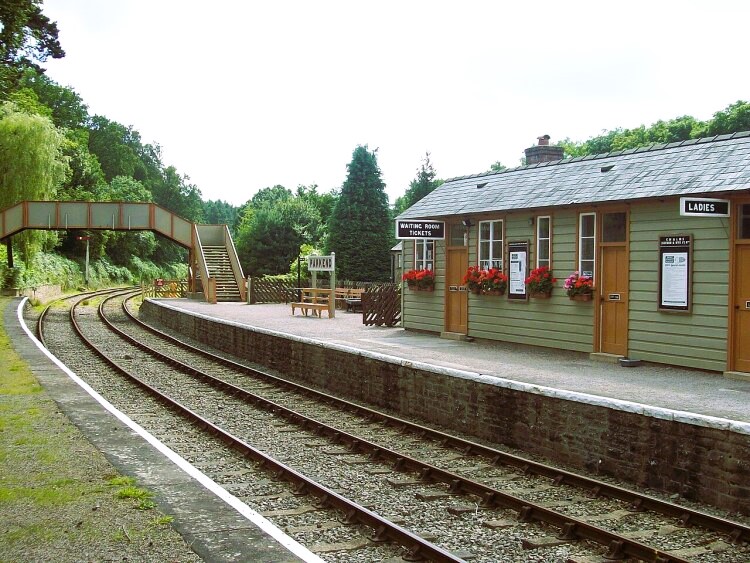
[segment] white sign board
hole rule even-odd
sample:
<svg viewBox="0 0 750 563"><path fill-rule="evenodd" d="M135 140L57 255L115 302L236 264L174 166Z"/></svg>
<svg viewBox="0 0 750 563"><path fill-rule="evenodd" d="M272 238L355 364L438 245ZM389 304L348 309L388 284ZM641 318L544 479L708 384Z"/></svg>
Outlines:
<svg viewBox="0 0 750 563"><path fill-rule="evenodd" d="M308 267L308 271L314 272L315 271L335 271L335 254L328 256L311 255L306 257Z"/></svg>

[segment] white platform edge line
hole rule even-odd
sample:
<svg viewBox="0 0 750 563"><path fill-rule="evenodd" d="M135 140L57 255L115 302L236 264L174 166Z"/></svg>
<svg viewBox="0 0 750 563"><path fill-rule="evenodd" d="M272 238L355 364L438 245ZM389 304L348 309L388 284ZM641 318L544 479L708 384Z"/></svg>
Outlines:
<svg viewBox="0 0 750 563"><path fill-rule="evenodd" d="M292 553L307 562L316 563L324 563L322 559L308 550L246 504L223 488L147 431L110 403L73 372L55 356L48 351L27 327L23 319L23 308L28 298L23 298L19 304L17 311L18 322L28 337L46 357L61 369L72 380L115 417L140 436L171 461L185 473L197 481L213 494L222 500Z"/></svg>
<svg viewBox="0 0 750 563"><path fill-rule="evenodd" d="M573 391L569 391L507 379L497 376L413 361L377 352L359 349L335 343L328 343L310 338L281 332L212 316L175 306L163 301L148 299L157 305L208 320L252 330L258 333L281 337L307 344L321 346L399 365L476 381L529 393L627 412L635 413L654 418L711 428L716 428L750 436L750 423L684 411L680 411L661 407Z"/></svg>

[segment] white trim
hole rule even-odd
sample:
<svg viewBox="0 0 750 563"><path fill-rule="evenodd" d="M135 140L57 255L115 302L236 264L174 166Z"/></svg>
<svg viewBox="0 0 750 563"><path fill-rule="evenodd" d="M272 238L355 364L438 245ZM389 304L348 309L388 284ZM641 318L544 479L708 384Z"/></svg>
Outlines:
<svg viewBox="0 0 750 563"><path fill-rule="evenodd" d="M594 280L594 284L596 284L597 278L596 266L597 266L597 212L583 212L578 214L578 227L577 248L578 252L577 261L577 270L582 277L584 273L582 266L582 231L583 217L588 216L592 216L594 221L593 228L593 236L591 237L587 236L586 239L593 238L593 255L591 259L586 259L587 262L592 262L591 279Z"/></svg>
<svg viewBox="0 0 750 563"><path fill-rule="evenodd" d="M548 247L548 256L547 260L548 262L547 266L552 270L552 217L548 215L536 216L536 239L535 258L536 268L540 267L540 254L539 249L541 240L546 240ZM541 220L546 219L548 220L548 238L540 239L539 232L539 225Z"/></svg>
<svg viewBox="0 0 750 563"><path fill-rule="evenodd" d="M434 239L420 239L415 241L414 254L414 269L417 270L428 269L435 272L436 248L437 246ZM421 245L424 257L420 259L417 254L417 250ZM428 259L427 255L430 244L432 248L432 255ZM426 267L428 263L432 265L431 269Z"/></svg>
<svg viewBox="0 0 750 563"><path fill-rule="evenodd" d="M504 228L505 226L504 219L495 219L491 220L479 221L477 233L477 263L483 270L483 261L487 262L487 269L496 267L502 271L504 270ZM489 255L483 260L481 249L482 240L486 240L489 244ZM482 239L482 223L489 223L490 239ZM493 242L500 242L500 256L494 256L492 250ZM500 222L500 236L498 237L495 232L495 224ZM495 262L499 262L499 267L494 265Z"/></svg>
<svg viewBox="0 0 750 563"><path fill-rule="evenodd" d="M110 403L44 347L38 339L30 332L23 318L22 311L27 298L23 298L19 304L17 311L18 322L25 332L27 336L47 358L60 368L71 379L111 414L147 442L184 472L202 485L209 491L226 503L289 551L307 562L318 563L323 563L322 559L297 542L239 499L227 491L147 431Z"/></svg>

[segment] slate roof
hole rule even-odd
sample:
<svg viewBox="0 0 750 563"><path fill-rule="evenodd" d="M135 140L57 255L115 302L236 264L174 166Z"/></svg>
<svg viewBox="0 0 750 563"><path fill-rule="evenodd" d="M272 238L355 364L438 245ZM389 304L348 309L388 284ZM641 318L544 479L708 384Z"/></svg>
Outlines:
<svg viewBox="0 0 750 563"><path fill-rule="evenodd" d="M424 218L594 203L623 201L658 197L706 194L750 190L750 131L589 156L553 161L496 172L478 174L450 179L434 191L398 216L399 219Z"/></svg>

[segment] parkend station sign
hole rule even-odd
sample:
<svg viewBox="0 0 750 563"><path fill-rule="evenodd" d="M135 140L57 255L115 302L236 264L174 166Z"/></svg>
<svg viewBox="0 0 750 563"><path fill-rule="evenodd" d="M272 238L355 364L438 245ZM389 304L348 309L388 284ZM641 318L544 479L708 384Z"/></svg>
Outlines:
<svg viewBox="0 0 750 563"><path fill-rule="evenodd" d="M433 220L396 220L396 239L431 239L440 240L445 239L445 222Z"/></svg>

